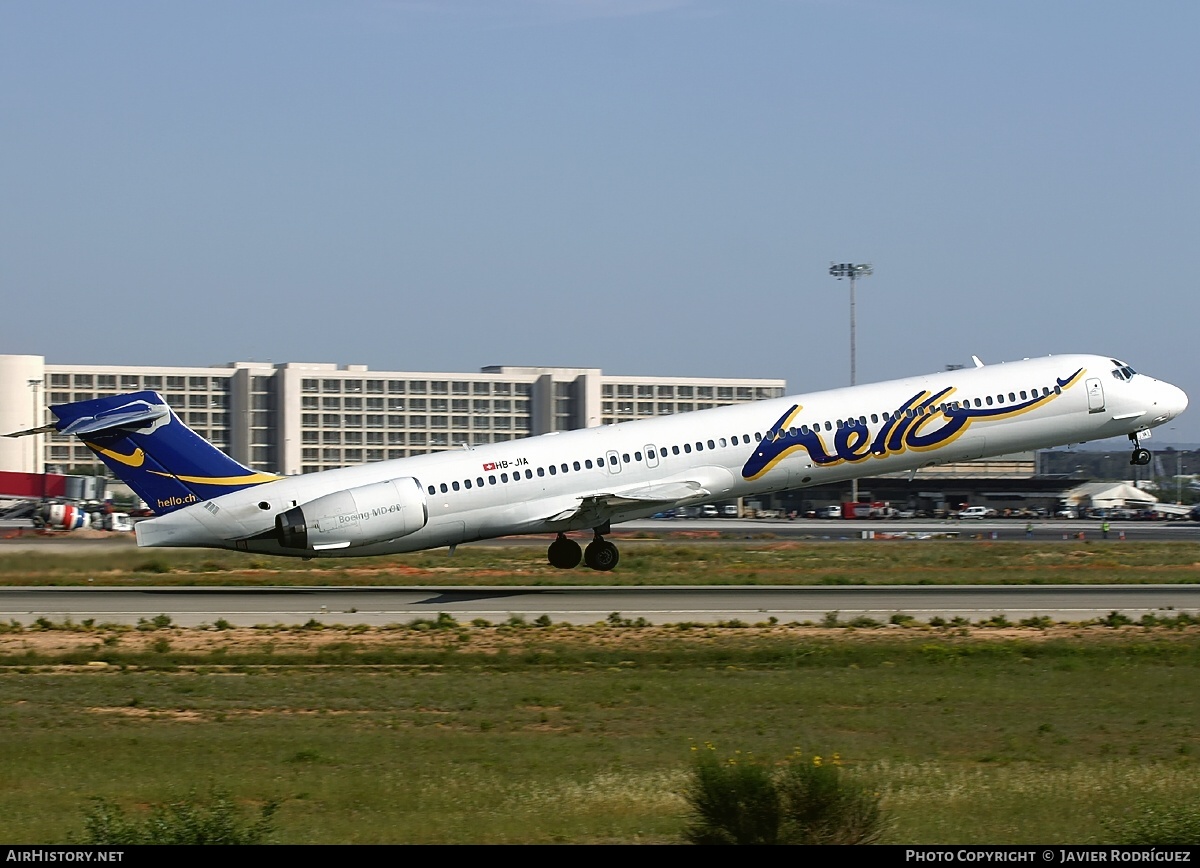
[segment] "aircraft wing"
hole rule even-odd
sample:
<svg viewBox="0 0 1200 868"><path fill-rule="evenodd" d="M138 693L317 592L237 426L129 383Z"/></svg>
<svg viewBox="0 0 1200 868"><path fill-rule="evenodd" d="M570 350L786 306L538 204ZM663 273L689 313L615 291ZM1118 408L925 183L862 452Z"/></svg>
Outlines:
<svg viewBox="0 0 1200 868"><path fill-rule="evenodd" d="M585 517L589 523L602 524L624 508L674 504L708 497L712 493L699 482L686 480L656 483L590 495L580 498L574 505L544 519L549 522L572 522Z"/></svg>

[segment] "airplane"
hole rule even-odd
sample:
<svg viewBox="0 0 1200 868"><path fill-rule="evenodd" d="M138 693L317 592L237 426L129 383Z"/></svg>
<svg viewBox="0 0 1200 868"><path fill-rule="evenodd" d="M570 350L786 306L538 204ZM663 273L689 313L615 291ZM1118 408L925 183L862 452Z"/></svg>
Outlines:
<svg viewBox="0 0 1200 868"><path fill-rule="evenodd" d="M546 555L553 567L611 571L619 561L618 548L606 538L613 524L684 506L850 480L854 478L1124 435L1134 444L1130 463L1144 465L1152 458L1139 439L1184 411L1189 399L1178 387L1139 373L1119 359L1096 355L1064 355L987 365L974 357L976 367L490 444L287 477L251 470L234 461L184 425L157 392L145 391L50 406L58 422L8 437L51 430L76 435L148 504L156 516L135 525L138 546L208 547L307 558L370 556L423 550L509 535L555 533ZM593 538L584 550L567 533L590 530Z"/></svg>

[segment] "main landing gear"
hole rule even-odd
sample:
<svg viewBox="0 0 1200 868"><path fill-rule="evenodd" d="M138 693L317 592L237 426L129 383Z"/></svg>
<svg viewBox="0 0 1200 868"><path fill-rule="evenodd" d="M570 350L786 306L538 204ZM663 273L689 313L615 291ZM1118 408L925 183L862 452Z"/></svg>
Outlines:
<svg viewBox="0 0 1200 868"><path fill-rule="evenodd" d="M572 569L580 563L583 555L581 548L574 540L568 539L564 534L558 533L556 540L548 547L547 554L549 562L552 566L561 569Z"/></svg>
<svg viewBox="0 0 1200 868"><path fill-rule="evenodd" d="M1135 446L1130 459L1130 465L1142 466L1149 465L1152 459L1152 455L1150 451L1140 446L1137 434L1130 434L1129 438Z"/></svg>
<svg viewBox="0 0 1200 868"><path fill-rule="evenodd" d="M590 568L597 571L611 571L619 562L619 553L617 547L611 542L604 540L601 534L601 530L608 531L606 527L595 529L594 540L582 551L579 544L560 533L547 550L547 555L550 565L560 569L571 569L577 566L581 560Z"/></svg>

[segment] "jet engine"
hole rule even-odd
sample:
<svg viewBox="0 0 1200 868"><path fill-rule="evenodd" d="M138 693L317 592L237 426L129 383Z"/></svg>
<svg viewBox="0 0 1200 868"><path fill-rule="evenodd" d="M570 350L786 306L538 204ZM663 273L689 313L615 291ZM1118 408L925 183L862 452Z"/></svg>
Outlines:
<svg viewBox="0 0 1200 868"><path fill-rule="evenodd" d="M395 539L420 530L428 522L428 508L419 484L413 477L404 477L331 493L276 515L276 536L284 548L316 551L361 546Z"/></svg>

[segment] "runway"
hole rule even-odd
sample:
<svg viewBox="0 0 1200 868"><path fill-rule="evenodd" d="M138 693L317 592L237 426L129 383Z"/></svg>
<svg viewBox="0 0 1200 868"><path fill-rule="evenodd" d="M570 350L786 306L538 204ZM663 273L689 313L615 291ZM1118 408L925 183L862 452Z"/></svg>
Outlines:
<svg viewBox="0 0 1200 868"><path fill-rule="evenodd" d="M819 542L841 542L863 539L864 534L875 534L878 539L889 535L919 539L951 538L960 540L983 539L1013 542L1050 542L1104 539L1101 522L1092 520L1034 519L1032 530L1027 530L1027 521L1014 519L961 520L947 519L820 520L815 519L777 520L721 519L654 520L646 519L613 525L614 539L633 533L643 538L702 543L735 543L764 538ZM122 539L73 538L68 533L51 537L28 537L0 538L0 553L49 550L59 554L91 554L135 545L131 534ZM1200 522L1181 521L1111 521L1108 539L1147 542L1183 541L1200 543ZM537 535L494 539L464 544L472 546L547 546L550 536ZM576 533L575 538L585 539L586 533Z"/></svg>
<svg viewBox="0 0 1200 868"><path fill-rule="evenodd" d="M605 620L612 613L657 624L686 622L709 623L732 620L755 623L774 618L781 622L819 622L834 611L843 622L863 615L884 622L897 612L920 619L964 617L974 622L1001 614L1013 621L1043 615L1058 621L1089 620L1118 611L1136 620L1146 613L1165 615L1200 612L1200 585L1123 585L1119 586L964 586L663 588L593 587L425 588L420 587L299 589L295 588L15 588L0 590L0 620L31 624L41 616L59 623L67 618L134 625L164 613L180 626L212 624L221 619L237 626L302 624L312 619L328 624L387 625L446 613L465 623L480 617L497 624L517 615L531 621L545 615L556 623L587 624Z"/></svg>

